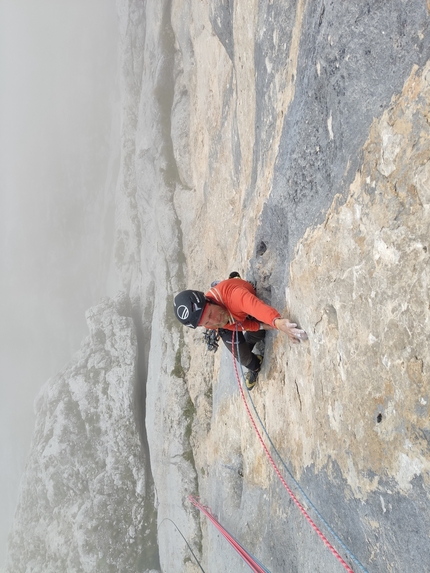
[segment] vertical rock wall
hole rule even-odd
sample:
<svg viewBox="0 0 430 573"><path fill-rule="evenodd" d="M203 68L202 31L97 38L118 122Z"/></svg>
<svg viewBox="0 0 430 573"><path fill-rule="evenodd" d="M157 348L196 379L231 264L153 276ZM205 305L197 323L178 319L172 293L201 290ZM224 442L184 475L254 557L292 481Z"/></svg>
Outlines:
<svg viewBox="0 0 430 573"><path fill-rule="evenodd" d="M319 567L335 572L340 567L288 499L267 464L241 402L229 355L206 353L199 333L181 328L172 314L173 295L185 286L206 290L211 281L236 270L257 281L260 294L309 330L310 342L292 348L280 334L268 334L264 366L252 397L271 436L296 477L348 546L371 570L416 573L428 559L428 363L425 343L428 339L428 68L430 38L427 7L422 2L344 6L338 3L258 2L179 0L118 0L122 97L122 153L117 195L116 265L132 302L104 302L88 314L91 335L74 363L47 385L39 400L40 415L29 467L11 543L11 573L30 565L36 571L63 570L71 571L142 570L159 566L170 573L199 571L175 525L179 528L208 572L241 571L244 566L219 535L193 510L186 497L192 492L213 508L222 523L272 571L314 572ZM154 483L154 499L139 438L145 431ZM32 535L26 558L18 550L30 529ZM138 366L132 317L138 326L140 356Z"/></svg>
<svg viewBox="0 0 430 573"><path fill-rule="evenodd" d="M36 401L36 426L20 494L20 498L10 539L7 571L11 573L31 571L48 573L62 571L73 572L137 570L142 562L157 564L147 537L151 501L147 485L146 465L136 427L134 400L136 382L137 348L130 302L127 296L123 295L112 301L107 299L87 312L87 321L90 333L80 350L62 372L45 384Z"/></svg>

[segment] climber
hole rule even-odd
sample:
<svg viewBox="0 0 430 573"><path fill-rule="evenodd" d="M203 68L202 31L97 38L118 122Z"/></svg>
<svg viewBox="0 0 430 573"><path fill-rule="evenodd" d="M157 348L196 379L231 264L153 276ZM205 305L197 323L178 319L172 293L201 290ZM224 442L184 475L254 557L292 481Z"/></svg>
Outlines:
<svg viewBox="0 0 430 573"><path fill-rule="evenodd" d="M276 329L285 333L294 344L307 339L307 333L286 318L282 318L277 310L261 301L256 295L255 290L251 283L240 278L238 273L232 272L227 280L212 283L211 289L205 294L199 291L191 290L185 290L175 296L174 307L176 317L183 325L193 328L200 326L210 329L217 329L220 336L228 350L232 352L232 338L231 331L238 330L235 345L235 353L239 353L241 364L248 369L245 380L247 388L250 390L255 386L263 357L252 352L255 345L264 339L266 330Z"/></svg>

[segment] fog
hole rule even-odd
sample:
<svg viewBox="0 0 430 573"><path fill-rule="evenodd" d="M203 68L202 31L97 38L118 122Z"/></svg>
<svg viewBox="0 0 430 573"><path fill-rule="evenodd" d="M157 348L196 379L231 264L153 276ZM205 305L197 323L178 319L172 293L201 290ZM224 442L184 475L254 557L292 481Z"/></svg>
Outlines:
<svg viewBox="0 0 430 573"><path fill-rule="evenodd" d="M33 401L42 384L62 368L87 334L84 312L105 294L113 294L117 288L110 264L114 231L114 194L118 165L119 141L119 97L117 81L117 21L114 0L0 0L0 286L0 360L1 389L0 400L0 567L5 559L7 538L17 501L19 480L24 468L34 422Z"/></svg>

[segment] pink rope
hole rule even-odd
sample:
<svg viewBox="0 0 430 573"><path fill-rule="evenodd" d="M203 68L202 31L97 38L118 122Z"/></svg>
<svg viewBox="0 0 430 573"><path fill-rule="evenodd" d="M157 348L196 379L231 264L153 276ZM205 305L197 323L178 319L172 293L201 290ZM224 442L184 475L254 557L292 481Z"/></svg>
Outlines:
<svg viewBox="0 0 430 573"><path fill-rule="evenodd" d="M332 553L349 573L354 573L354 572L331 544L313 521L296 497L282 476L269 451L258 429L249 407L241 384L236 362L235 357L235 353L234 330L232 333L232 348L233 360L236 377L241 395L247 412L255 431L262 446L270 462L283 485L296 505L314 530L323 542L330 550Z"/></svg>
<svg viewBox="0 0 430 573"><path fill-rule="evenodd" d="M262 568L242 546L240 543L235 540L233 536L230 535L216 519L209 508L200 504L191 494L188 499L203 513L204 513L213 524L221 533L251 569L255 573L267 573L266 569Z"/></svg>

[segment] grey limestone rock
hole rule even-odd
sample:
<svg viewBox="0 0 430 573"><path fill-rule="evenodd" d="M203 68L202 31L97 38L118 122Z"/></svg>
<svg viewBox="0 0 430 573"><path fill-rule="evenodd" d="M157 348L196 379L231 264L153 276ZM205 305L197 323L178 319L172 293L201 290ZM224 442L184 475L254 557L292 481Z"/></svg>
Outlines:
<svg viewBox="0 0 430 573"><path fill-rule="evenodd" d="M105 299L86 313L90 333L78 352L64 370L45 384L35 401L36 425L10 541L8 567L10 573L29 571L45 573L63 571L72 572L133 570L145 549L145 512L147 490L145 460L136 428L133 404L136 380L137 343L130 302L126 295L119 295L115 300Z"/></svg>

